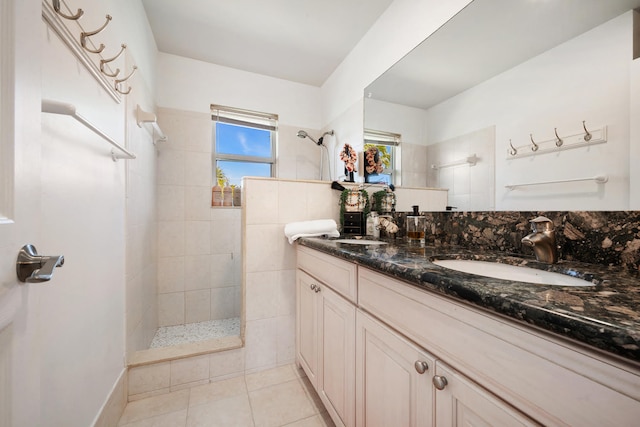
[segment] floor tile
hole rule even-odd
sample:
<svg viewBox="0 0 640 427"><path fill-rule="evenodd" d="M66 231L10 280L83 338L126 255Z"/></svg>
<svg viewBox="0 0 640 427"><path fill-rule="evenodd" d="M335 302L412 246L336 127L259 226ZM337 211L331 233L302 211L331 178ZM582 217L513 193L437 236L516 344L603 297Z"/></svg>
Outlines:
<svg viewBox="0 0 640 427"><path fill-rule="evenodd" d="M188 405L189 395L189 390L182 390L175 392L156 396L128 403L121 417L118 425L120 426L147 418L155 417L161 415L186 409Z"/></svg>
<svg viewBox="0 0 640 427"><path fill-rule="evenodd" d="M120 426L122 427L185 427L187 418L187 409L182 410L149 418L147 418Z"/></svg>
<svg viewBox="0 0 640 427"><path fill-rule="evenodd" d="M326 412L322 415L317 415L294 422L286 425L285 427L335 427L335 425L332 421Z"/></svg>
<svg viewBox="0 0 640 427"><path fill-rule="evenodd" d="M189 403L190 407L196 406L216 401L222 399L240 395L247 395L247 389L244 376L240 376L225 380L218 381L192 388Z"/></svg>
<svg viewBox="0 0 640 427"><path fill-rule="evenodd" d="M251 406L247 395L243 394L238 396L218 400L205 404L188 408L187 427L208 427L219 426L248 427L254 427Z"/></svg>
<svg viewBox="0 0 640 427"><path fill-rule="evenodd" d="M252 391L269 386L286 382L297 378L297 375L293 365L290 364L258 372L253 374L246 375L247 390Z"/></svg>
<svg viewBox="0 0 640 427"><path fill-rule="evenodd" d="M249 392L249 396L250 400L256 427L275 427L280 426L310 417L317 414L317 410L312 402L307 395L298 378L284 383L270 386Z"/></svg>

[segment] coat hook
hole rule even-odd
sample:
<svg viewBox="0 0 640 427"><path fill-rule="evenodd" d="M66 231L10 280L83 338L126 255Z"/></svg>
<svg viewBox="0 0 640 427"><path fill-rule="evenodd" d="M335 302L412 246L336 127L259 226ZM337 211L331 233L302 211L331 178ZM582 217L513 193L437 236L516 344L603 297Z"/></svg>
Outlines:
<svg viewBox="0 0 640 427"><path fill-rule="evenodd" d="M124 92L119 89L119 85L127 80L133 76L137 69L137 66L133 66L133 68L130 74L126 77L122 79L116 79L115 82L115 90L120 93L124 95L128 95L131 91L131 87L130 86L126 92Z"/></svg>
<svg viewBox="0 0 640 427"><path fill-rule="evenodd" d="M102 73L109 77L115 77L119 74L120 70L118 67L113 74L108 73L105 69L105 64L106 64L115 60L123 53L126 48L126 44L122 44L120 52L112 58L108 59L101 59L100 62L100 69Z"/></svg>
<svg viewBox="0 0 640 427"><path fill-rule="evenodd" d="M75 15L67 15L62 12L60 6L60 0L53 0L53 7L56 13L66 19L71 20L78 20L82 15L83 17L84 12L83 10L79 8L76 13Z"/></svg>
<svg viewBox="0 0 640 427"><path fill-rule="evenodd" d="M583 121L582 124L583 124L583 128L585 132L584 141L588 142L589 141L592 139L592 135L587 129L585 123L585 121Z"/></svg>
<svg viewBox="0 0 640 427"><path fill-rule="evenodd" d="M87 42L87 38L97 34L104 30L112 18L110 15L106 15L106 21L104 25L98 29L94 31L90 32L81 32L81 44L83 48L92 53L100 53L105 49L105 45L101 43L99 48L94 50L87 47L86 42Z"/></svg>
<svg viewBox="0 0 640 427"><path fill-rule="evenodd" d="M534 153L535 152L537 151L539 147L538 144L535 143L533 139L532 134L530 134L530 138L532 145L531 149Z"/></svg>
<svg viewBox="0 0 640 427"><path fill-rule="evenodd" d="M561 147L563 144L563 140L559 137L557 132L557 128L554 128L554 131L556 138L555 144L557 147Z"/></svg>
<svg viewBox="0 0 640 427"><path fill-rule="evenodd" d="M509 143L510 148L509 153L510 155L515 156L517 154L517 150L512 144L512 142L510 138Z"/></svg>

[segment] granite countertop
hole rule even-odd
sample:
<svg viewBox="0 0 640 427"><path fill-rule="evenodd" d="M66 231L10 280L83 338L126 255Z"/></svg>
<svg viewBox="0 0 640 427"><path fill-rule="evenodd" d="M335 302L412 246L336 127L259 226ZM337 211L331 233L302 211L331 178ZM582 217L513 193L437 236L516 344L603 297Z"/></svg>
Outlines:
<svg viewBox="0 0 640 427"><path fill-rule="evenodd" d="M388 240L386 245L360 245L337 243L335 239L315 238L304 238L299 240L301 245L359 264L432 292L436 292L515 319L619 356L636 364L640 363L640 274L617 267L566 261L551 265L538 263L535 259L501 252L476 251L455 246L423 246L408 243L405 239ZM565 273L592 282L595 286L581 287L550 286L490 278L456 271L439 266L429 260L434 258L447 259L471 259L502 262L510 264L525 264L530 267Z"/></svg>

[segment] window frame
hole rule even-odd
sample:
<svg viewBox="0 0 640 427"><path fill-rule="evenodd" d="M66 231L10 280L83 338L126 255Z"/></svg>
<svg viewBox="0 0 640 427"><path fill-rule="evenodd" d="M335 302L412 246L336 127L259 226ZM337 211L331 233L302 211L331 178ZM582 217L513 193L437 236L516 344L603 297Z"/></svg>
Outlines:
<svg viewBox="0 0 640 427"><path fill-rule="evenodd" d="M400 186L401 184L401 134L394 133L386 131L382 131L370 129L364 129L364 140L363 147L369 144L390 147L391 155L391 164L389 168L385 168L381 174L390 176L390 182L395 186Z"/></svg>
<svg viewBox="0 0 640 427"><path fill-rule="evenodd" d="M249 163L268 164L270 172L270 177L275 177L276 172L277 148L278 116L277 114L259 112L221 105L211 104L212 124L212 158L214 185L218 161L245 162ZM240 126L256 129L266 130L270 132L270 155L267 157L234 154L218 153L217 148L217 122L231 125Z"/></svg>

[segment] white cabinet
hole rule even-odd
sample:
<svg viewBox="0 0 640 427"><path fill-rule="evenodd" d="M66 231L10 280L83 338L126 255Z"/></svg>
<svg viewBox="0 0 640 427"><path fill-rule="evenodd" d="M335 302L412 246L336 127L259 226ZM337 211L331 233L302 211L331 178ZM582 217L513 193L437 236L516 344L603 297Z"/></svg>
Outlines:
<svg viewBox="0 0 640 427"><path fill-rule="evenodd" d="M458 427L507 426L511 427L522 426L539 426L537 424L462 375L438 360L436 363L434 375L432 379L435 389L435 427Z"/></svg>
<svg viewBox="0 0 640 427"><path fill-rule="evenodd" d="M302 271L298 271L297 276L297 299L296 332L297 340L296 344L297 350L297 360L304 370L313 386L317 388L318 374L319 346L318 305L318 297L315 291L317 282L310 276Z"/></svg>
<svg viewBox="0 0 640 427"><path fill-rule="evenodd" d="M636 426L640 417L640 369L595 351L449 298L429 292L377 272L301 246L298 251L297 328L297 361L305 370L336 425L366 427L389 426L529 426L538 425L561 426Z"/></svg>
<svg viewBox="0 0 640 427"><path fill-rule="evenodd" d="M601 426L628 426L637 425L640 418L640 371L579 346L480 310L420 289L365 268L359 268L358 273L358 307L388 325L395 331L436 356L436 374L447 378L448 385L435 392L437 426L467 425L537 425L529 419L544 425ZM510 421L503 423L483 420L501 419L503 415Z"/></svg>
<svg viewBox="0 0 640 427"><path fill-rule="evenodd" d="M531 426L538 425L464 376L399 334L363 312L357 311L356 376L356 426L364 427L404 426L408 427L497 426Z"/></svg>
<svg viewBox="0 0 640 427"><path fill-rule="evenodd" d="M431 380L435 372L435 358L366 314L358 311L357 315L356 374L356 426L361 427L384 427L389 426L428 427L433 425L433 404L434 388Z"/></svg>
<svg viewBox="0 0 640 427"><path fill-rule="evenodd" d="M337 274L338 269L325 268L324 261L332 261L331 257L326 259L319 254L307 254L298 258L297 283L297 323L296 360L306 372L336 426L355 426L355 317L356 309L354 303L334 290L339 289L349 295L350 290L355 290L355 266L345 262L341 266L346 268ZM336 280L332 287L329 280Z"/></svg>

